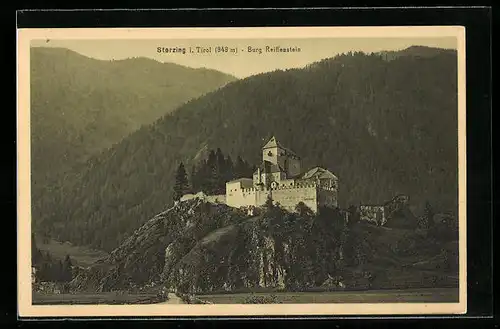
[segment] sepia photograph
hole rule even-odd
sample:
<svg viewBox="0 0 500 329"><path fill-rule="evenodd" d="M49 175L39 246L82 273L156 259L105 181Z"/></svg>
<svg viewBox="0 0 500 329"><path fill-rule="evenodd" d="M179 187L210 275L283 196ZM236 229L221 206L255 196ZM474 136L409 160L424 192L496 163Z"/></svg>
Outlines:
<svg viewBox="0 0 500 329"><path fill-rule="evenodd" d="M464 314L466 310L465 83L465 29L457 26L429 27L364 27L93 29L19 29L18 36L18 296L20 316L164 316L388 314Z"/></svg>

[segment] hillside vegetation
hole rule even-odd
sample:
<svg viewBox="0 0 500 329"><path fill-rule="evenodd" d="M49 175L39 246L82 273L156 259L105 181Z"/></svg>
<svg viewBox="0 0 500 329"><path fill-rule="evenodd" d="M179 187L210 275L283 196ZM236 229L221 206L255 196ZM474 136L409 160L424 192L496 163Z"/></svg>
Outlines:
<svg viewBox="0 0 500 329"><path fill-rule="evenodd" d="M87 159L118 142L123 138L143 125L151 123L188 101L214 90L236 79L218 71L202 69L193 69L170 63L160 63L150 59L140 58L112 61L96 60L62 48L49 48L37 47L31 49L30 67L31 89L31 148L33 198L36 212L44 206L38 204L42 193L49 193L63 182L68 172L82 170Z"/></svg>
<svg viewBox="0 0 500 329"><path fill-rule="evenodd" d="M382 51L377 54L381 55L385 60L392 60L402 56L410 56L424 58L428 58L433 57L440 53L443 54L454 52L452 50L432 47L422 46L412 46L405 49L397 51Z"/></svg>
<svg viewBox="0 0 500 329"><path fill-rule="evenodd" d="M83 271L69 284L74 292L141 291L141 287L160 287L191 294L269 290L302 291L314 289L328 290L349 289L373 289L435 287L457 287L458 267L457 233L448 237L433 234L433 230L415 230L378 227L358 220L355 212L347 222L337 209L322 208L318 215L313 215L307 207L298 205L296 213L289 213L269 203L255 215L250 216L239 210L222 205L214 205L198 200L182 202L152 218L101 262L88 271Z"/></svg>
<svg viewBox="0 0 500 329"><path fill-rule="evenodd" d="M61 188L46 194L33 216L38 229L60 241L69 241L111 251L150 218L172 204L175 172L181 160L188 169L204 158L207 150L219 148L233 159L240 156L253 166L261 161L261 148L272 135L302 157L304 168L318 165L329 169L339 177L339 203L341 207L362 203L381 203L400 193L409 195L413 205L420 207L428 199L437 212L449 211L455 214L457 207L457 57L454 51L439 51L433 56L401 56L389 61L376 54L368 55L361 53L345 54L310 65L306 68L266 73L233 82L218 90L191 101L151 125L142 127L106 152L91 158L85 168L68 177Z"/></svg>

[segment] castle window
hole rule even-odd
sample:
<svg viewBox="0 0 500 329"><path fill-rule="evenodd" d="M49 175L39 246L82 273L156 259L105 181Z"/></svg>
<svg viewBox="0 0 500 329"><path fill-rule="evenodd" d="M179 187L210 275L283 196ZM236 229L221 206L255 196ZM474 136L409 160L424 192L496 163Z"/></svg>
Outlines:
<svg viewBox="0 0 500 329"><path fill-rule="evenodd" d="M268 153L268 156L272 156L273 154L270 150Z"/></svg>

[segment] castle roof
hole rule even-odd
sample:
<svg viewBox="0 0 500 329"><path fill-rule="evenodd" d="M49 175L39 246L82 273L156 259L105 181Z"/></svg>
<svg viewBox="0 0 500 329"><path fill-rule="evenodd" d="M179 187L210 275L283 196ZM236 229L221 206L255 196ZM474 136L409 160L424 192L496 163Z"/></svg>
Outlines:
<svg viewBox="0 0 500 329"><path fill-rule="evenodd" d="M270 140L263 146L263 149L277 147L283 148L281 144L278 142L274 136L272 136Z"/></svg>
<svg viewBox="0 0 500 329"><path fill-rule="evenodd" d="M279 142L277 140L275 137L276 136L272 136L270 140L264 145L262 149L264 149L278 147L286 151L286 153L296 156L297 156L296 153L289 149L285 147Z"/></svg>
<svg viewBox="0 0 500 329"><path fill-rule="evenodd" d="M321 167L315 167L298 176L301 179L311 179L315 178L324 179L337 179L337 178L333 173L326 169Z"/></svg>
<svg viewBox="0 0 500 329"><path fill-rule="evenodd" d="M284 172L283 168L280 166L268 161L264 160L258 167L259 169L265 173L269 173ZM255 173L258 171L256 170L254 173Z"/></svg>
<svg viewBox="0 0 500 329"><path fill-rule="evenodd" d="M249 178L240 178L238 179L232 180L226 183L237 183L239 182L242 187L245 188L252 187L253 185L253 179Z"/></svg>

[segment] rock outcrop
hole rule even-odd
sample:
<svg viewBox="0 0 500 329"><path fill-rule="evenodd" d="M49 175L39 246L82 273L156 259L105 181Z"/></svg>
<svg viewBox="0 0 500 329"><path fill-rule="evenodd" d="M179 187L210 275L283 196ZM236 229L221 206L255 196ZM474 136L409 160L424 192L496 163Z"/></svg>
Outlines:
<svg viewBox="0 0 500 329"><path fill-rule="evenodd" d="M413 230L380 227L363 222L346 222L345 217L339 210L324 208L316 216L308 212L300 213L289 213L275 206L261 211L255 217L240 210L195 199L179 203L148 221L105 259L87 271L81 273L71 283L72 289L97 291L128 290L146 286L157 286L181 293L191 294L257 290L305 290L321 287L331 289L419 286L432 286L440 277L439 284L453 284L446 278L456 275L456 266L440 267L440 256L432 262L427 262L425 271L411 265L434 257L443 251L439 243L426 241L424 236ZM448 263L456 262L454 256L445 258Z"/></svg>

